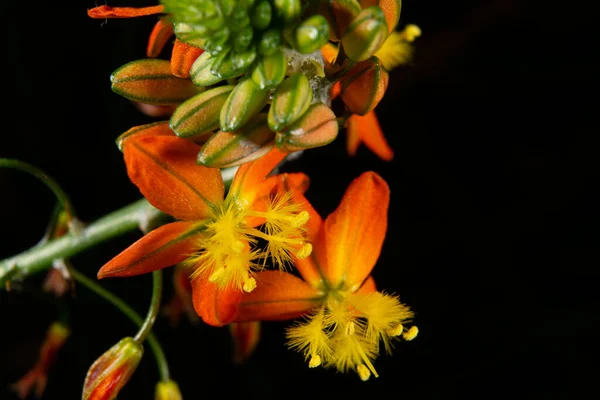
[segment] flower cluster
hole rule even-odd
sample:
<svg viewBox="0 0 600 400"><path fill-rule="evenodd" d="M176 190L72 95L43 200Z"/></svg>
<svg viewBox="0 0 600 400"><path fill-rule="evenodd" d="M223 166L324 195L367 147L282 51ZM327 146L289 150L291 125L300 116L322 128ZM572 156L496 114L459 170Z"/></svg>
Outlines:
<svg viewBox="0 0 600 400"><path fill-rule="evenodd" d="M127 130L116 141L123 154L129 178L151 204L175 220L149 232L102 267L97 278L133 276L177 265L179 278L189 279L189 285L177 285L182 299L189 288L190 296L178 302L180 311L188 301L205 323L215 326L229 325L236 344L236 361L246 360L258 340L260 321L305 318L287 330L288 345L304 354L310 367L331 367L343 372L355 371L363 381L378 374L373 364L381 348L390 353L396 339L412 340L419 330L411 324L414 313L395 296L376 289L371 273L379 256L386 235L390 188L376 172L365 172L350 184L337 209L323 220L304 195L310 180L304 173L274 173L290 154L332 143L341 128L346 128L348 153L353 156L361 142L387 162L393 158L374 111L387 90L390 70L411 60L413 42L422 32L413 24L396 31L400 18L401 0L162 0L160 5L142 8L100 6L87 11L90 17L102 19L161 15L150 35L145 59L132 61L115 70L111 77L112 90L158 121ZM230 184L222 178L225 168L236 170ZM173 43L169 60L160 58L169 44Z"/></svg>

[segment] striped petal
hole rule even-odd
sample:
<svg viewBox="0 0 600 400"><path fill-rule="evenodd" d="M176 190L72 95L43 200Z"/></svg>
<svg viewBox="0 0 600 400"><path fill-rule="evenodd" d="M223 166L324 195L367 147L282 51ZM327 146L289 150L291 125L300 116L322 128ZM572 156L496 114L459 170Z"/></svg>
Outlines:
<svg viewBox="0 0 600 400"><path fill-rule="evenodd" d="M238 312L234 321L238 322L264 320L286 320L296 318L304 314L321 303L323 299L323 293L312 287L300 279L286 272L274 271L264 271L256 274L257 286L252 292L244 294L239 304Z"/></svg>
<svg viewBox="0 0 600 400"><path fill-rule="evenodd" d="M201 225L191 222L173 222L160 227L147 234L111 260L100 269L97 275L99 279L110 277L124 277L142 274L174 265L188 258L195 250L195 238L202 229Z"/></svg>
<svg viewBox="0 0 600 400"><path fill-rule="evenodd" d="M219 169L207 168L196 164L195 160L200 146L184 139L171 136L146 136L131 138L123 143L123 151L128 174L130 179L139 189L152 205L177 219L188 220L200 220L205 218L216 205L222 202L224 191L224 185Z"/></svg>
<svg viewBox="0 0 600 400"><path fill-rule="evenodd" d="M340 204L335 211L326 218L323 231L325 242L325 260L318 256L323 253L317 253L317 258L322 262L321 267L330 287L343 287L349 290L361 284L371 272L380 254L387 228L387 220L390 192L387 183L377 174L373 172L365 172L351 183L345 193Z"/></svg>

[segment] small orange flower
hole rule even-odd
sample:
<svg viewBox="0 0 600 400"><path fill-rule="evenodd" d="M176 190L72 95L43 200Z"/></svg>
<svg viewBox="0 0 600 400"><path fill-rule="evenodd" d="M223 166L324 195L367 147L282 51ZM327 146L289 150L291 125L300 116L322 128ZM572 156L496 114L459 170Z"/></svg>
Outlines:
<svg viewBox="0 0 600 400"><path fill-rule="evenodd" d="M251 292L256 286L253 271L263 268L267 259L272 259L275 265L282 268L295 257L302 258L310 254L312 247L303 238L308 213L291 200L291 189L306 190L308 179L303 173L285 174L266 177L287 154L274 148L260 158L239 167L226 194L220 169L201 166L196 163L196 156L200 149L195 143L172 136L137 136L125 140L122 145L128 176L152 205L179 220L153 230L103 266L98 273L98 278L131 276L149 272L182 262L192 269L192 297L195 310L206 323L219 326L228 323L235 313L237 303L242 292ZM216 298L220 299L217 307L205 300ZM268 243L265 247L258 246L259 240Z"/></svg>
<svg viewBox="0 0 600 400"><path fill-rule="evenodd" d="M294 326L287 331L289 346L304 353L310 367L320 366L333 367L343 372L355 370L364 381L372 375L378 376L373 363L379 352L381 342L388 353L393 347L393 339L401 336L407 340L412 340L418 332L416 327L407 327L413 316L413 312L399 301L398 297L377 291L371 272L379 256L386 232L389 201L389 188L385 181L374 172L366 172L351 183L337 209L323 221L310 205L304 205L310 214L307 236L314 245L314 250L310 257L295 260L297 269L304 280L288 273L275 271L264 271L257 274L258 285L256 290L243 296L234 321L279 320L308 316L305 321Z"/></svg>

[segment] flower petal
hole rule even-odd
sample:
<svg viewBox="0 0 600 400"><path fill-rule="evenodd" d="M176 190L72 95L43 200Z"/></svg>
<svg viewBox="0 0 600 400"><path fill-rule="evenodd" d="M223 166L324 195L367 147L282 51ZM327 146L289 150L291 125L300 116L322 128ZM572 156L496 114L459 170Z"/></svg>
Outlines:
<svg viewBox="0 0 600 400"><path fill-rule="evenodd" d="M202 319L207 324L218 327L226 325L232 321L237 313L239 301L242 298L243 292L232 286L228 286L224 289L219 289L217 285L208 281L209 277L199 277L192 279L192 295L194 307L197 313Z"/></svg>
<svg viewBox="0 0 600 400"><path fill-rule="evenodd" d="M182 78L189 78L190 74L189 72L194 61L205 51L197 47L191 46L177 39L176 39L173 47L171 59L171 71L173 75Z"/></svg>
<svg viewBox="0 0 600 400"><path fill-rule="evenodd" d="M166 44L174 33L172 24L169 20L165 19L159 19L154 26L149 38L147 46L146 55L150 58L154 58L158 57L164 48Z"/></svg>
<svg viewBox="0 0 600 400"><path fill-rule="evenodd" d="M372 276L369 276L355 293L362 294L369 294L377 291L376 285L374 280Z"/></svg>
<svg viewBox="0 0 600 400"><path fill-rule="evenodd" d="M354 155L360 141L381 159L385 161L390 161L394 158L394 153L386 140L377 118L375 112L370 112L363 116L353 115L349 118L347 127L348 131L348 151L350 155Z"/></svg>
<svg viewBox="0 0 600 400"><path fill-rule="evenodd" d="M103 266L98 273L98 279L109 277L122 277L138 275L174 265L189 257L195 250L194 239L203 226L192 222L174 222L162 226L152 231L137 241Z"/></svg>
<svg viewBox="0 0 600 400"><path fill-rule="evenodd" d="M312 287L300 279L286 272L274 271L263 271L256 274L257 286L252 292L244 294L241 300L235 322L263 320L286 320L298 317L320 304L323 299L323 293Z"/></svg>
<svg viewBox="0 0 600 400"><path fill-rule="evenodd" d="M327 217L324 223L325 247L326 262L320 265L331 287L353 288L356 284L361 284L370 273L380 254L387 228L387 218L390 192L387 184L376 172L365 172L353 181L347 189L338 208Z"/></svg>
<svg viewBox="0 0 600 400"><path fill-rule="evenodd" d="M232 196L240 208L245 208L249 207L260 193L260 184L273 169L286 157L288 153L280 151L275 147L266 154L257 160L241 165L237 171L233 179L228 193L228 197Z"/></svg>
<svg viewBox="0 0 600 400"><path fill-rule="evenodd" d="M222 202L224 191L224 185L219 169L207 168L196 164L196 155L201 147L185 139L169 136L145 136L132 138L124 142L123 147L129 178L136 185L151 204L168 214L178 219L187 220L199 220L206 217L212 207Z"/></svg>
<svg viewBox="0 0 600 400"><path fill-rule="evenodd" d="M143 7L138 8L132 7L112 7L105 5L89 9L87 13L89 17L96 19L119 18L129 18L159 14L164 12L164 6L162 5Z"/></svg>

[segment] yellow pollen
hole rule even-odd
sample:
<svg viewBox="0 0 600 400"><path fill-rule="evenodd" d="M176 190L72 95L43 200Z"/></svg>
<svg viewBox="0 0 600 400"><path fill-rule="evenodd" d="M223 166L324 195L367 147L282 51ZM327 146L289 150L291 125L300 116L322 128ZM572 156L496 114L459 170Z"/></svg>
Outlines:
<svg viewBox="0 0 600 400"><path fill-rule="evenodd" d="M321 366L321 358L320 356L315 354L311 356L308 366L310 367L308 368L314 368L319 366L320 364Z"/></svg>
<svg viewBox="0 0 600 400"><path fill-rule="evenodd" d="M312 252L312 245L309 243L304 243L300 249L295 252L296 257L299 259L303 259L309 256Z"/></svg>
<svg viewBox="0 0 600 400"><path fill-rule="evenodd" d="M391 336L398 336L402 334L404 328L402 324L397 324L397 325L389 329L388 329L386 333Z"/></svg>
<svg viewBox="0 0 600 400"><path fill-rule="evenodd" d="M220 279L223 276L224 272L224 268L218 268L220 269L216 269L209 277L209 282L214 283Z"/></svg>
<svg viewBox="0 0 600 400"><path fill-rule="evenodd" d="M371 374L370 370L363 364L361 364L357 366L357 372L359 376L362 381L366 381L370 379Z"/></svg>
<svg viewBox="0 0 600 400"><path fill-rule="evenodd" d="M237 240L233 242L231 248L234 252L238 253L242 253L243 249L244 251L245 246L243 242L239 240Z"/></svg>
<svg viewBox="0 0 600 400"><path fill-rule="evenodd" d="M309 213L306 211L301 211L298 215L297 214L292 222L292 226L296 228L305 225L309 218Z"/></svg>
<svg viewBox="0 0 600 400"><path fill-rule="evenodd" d="M418 332L418 328L416 326L412 326L408 331L403 334L403 338L408 341L410 341L414 339L417 335L419 331Z"/></svg>
<svg viewBox="0 0 600 400"><path fill-rule="evenodd" d="M421 36L422 32L420 28L416 25L412 24L409 24L400 32L401 38L408 42L413 42L416 38Z"/></svg>
<svg viewBox="0 0 600 400"><path fill-rule="evenodd" d="M256 288L257 284L255 279L251 277L244 282L243 286L243 290L248 293L253 291Z"/></svg>
<svg viewBox="0 0 600 400"><path fill-rule="evenodd" d="M355 332L355 324L354 322L350 322L350 323L346 325L346 327L345 332L346 336L350 336L354 334Z"/></svg>

